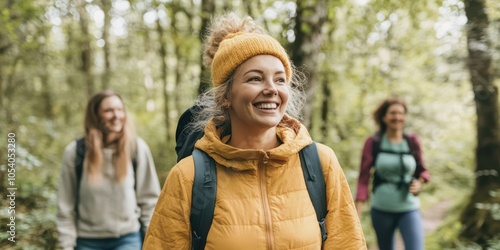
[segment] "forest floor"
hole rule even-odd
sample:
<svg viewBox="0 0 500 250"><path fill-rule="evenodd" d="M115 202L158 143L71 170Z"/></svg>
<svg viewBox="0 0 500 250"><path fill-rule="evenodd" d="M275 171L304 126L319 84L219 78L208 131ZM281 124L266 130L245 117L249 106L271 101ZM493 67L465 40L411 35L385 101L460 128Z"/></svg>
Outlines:
<svg viewBox="0 0 500 250"><path fill-rule="evenodd" d="M423 223L425 234L429 235L436 231L443 221L446 212L452 204L452 200L444 200L426 209L423 213ZM396 241L396 250L404 250L404 244L398 231ZM379 248L375 247L370 247L369 250L376 250Z"/></svg>

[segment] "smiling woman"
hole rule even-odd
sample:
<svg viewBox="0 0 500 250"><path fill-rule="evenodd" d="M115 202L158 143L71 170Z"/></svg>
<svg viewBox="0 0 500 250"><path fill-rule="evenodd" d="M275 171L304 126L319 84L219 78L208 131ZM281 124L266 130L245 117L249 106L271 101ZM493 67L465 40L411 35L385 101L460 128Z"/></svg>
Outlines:
<svg viewBox="0 0 500 250"><path fill-rule="evenodd" d="M102 131L105 131L106 135L112 137L105 139L109 142L119 139L117 134L121 132L124 126L125 122L125 113L124 106L122 101L119 97L115 96L110 96L102 100L102 101L98 108L98 113L101 123Z"/></svg>
<svg viewBox="0 0 500 250"><path fill-rule="evenodd" d="M257 147L261 147L266 150L279 146L279 141L270 139L276 137L274 128L279 124L284 115L288 100L289 92L289 87L286 82L286 76L283 64L278 58L270 55L257 55L247 60L241 64L235 72L233 80L233 85L230 93L223 105L229 109L229 115L231 118L231 131L247 131L243 134L233 132L228 144L238 148L247 149L251 149ZM250 138L259 138L259 140L271 143L270 145L259 145L259 141L248 140ZM267 139L262 138L262 132L271 138ZM251 145L255 143L258 145Z"/></svg>
<svg viewBox="0 0 500 250"><path fill-rule="evenodd" d="M144 249L332 249L366 249L366 243L345 176L332 149L316 142L319 163L314 166L324 177L326 196L322 201L328 213L319 220L304 179L299 152L313 143L306 128L297 119L304 100L304 93L300 91L305 83L293 66L284 48L249 17L242 19L231 13L216 18L205 46L204 63L211 68L211 77L214 88L198 99L199 111L194 122L194 129L204 129L204 136L196 142L195 148L204 152L215 161L217 184L213 217L205 216L209 228L206 236L196 229L197 223L191 224L191 218L199 212L198 200L191 200L200 192L193 188L195 169L192 155L184 158L170 171L146 236ZM306 161L313 157L308 155Z"/></svg>
<svg viewBox="0 0 500 250"><path fill-rule="evenodd" d="M385 100L377 107L374 113L374 119L380 130L366 140L363 151L356 198L356 204L359 216L361 217L363 203L368 200L368 187L371 168L374 167L371 206L371 217L380 250L394 250L396 228L400 229L406 249L411 250L424 250L424 233L418 195L423 184L429 180L430 176L423 162L420 141L417 135L404 133L407 110L405 102L399 98L393 97Z"/></svg>
<svg viewBox="0 0 500 250"><path fill-rule="evenodd" d="M76 141L71 142L65 149L61 178L58 189L57 216L57 226L59 234L59 239L62 249L74 249L78 250L93 249L120 249L125 246L129 249L141 249L142 241L141 231L146 232L160 189L159 182L149 147L142 139L135 136L132 125L126 114L125 106L121 97L112 91L103 91L94 95L88 102L85 117L85 137Z"/></svg>

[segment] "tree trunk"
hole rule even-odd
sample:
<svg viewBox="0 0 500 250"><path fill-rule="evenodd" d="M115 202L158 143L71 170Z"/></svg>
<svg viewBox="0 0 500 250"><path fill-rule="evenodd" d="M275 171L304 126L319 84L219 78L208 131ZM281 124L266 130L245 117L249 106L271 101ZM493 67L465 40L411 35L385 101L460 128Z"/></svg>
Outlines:
<svg viewBox="0 0 500 250"><path fill-rule="evenodd" d="M14 78L17 66L21 59L19 56L16 56L12 63L13 64L9 67L9 71L7 75L5 89L4 91L5 95L4 97L5 113L6 129L10 132L16 128L15 124L14 111L11 104L13 99L14 99Z"/></svg>
<svg viewBox="0 0 500 250"><path fill-rule="evenodd" d="M329 132L331 129L329 125L330 124L329 120L330 108L330 100L332 99L331 92L330 84L328 80L328 78L325 78L322 83L322 93L323 91L321 110L321 118L322 122L320 127L321 129L322 138L328 138L329 136Z"/></svg>
<svg viewBox="0 0 500 250"><path fill-rule="evenodd" d="M41 94L44 101L43 105L44 115L47 119L53 120L55 116L54 111L54 104L52 96L53 91L51 87L49 73L48 71L44 71L41 76L42 92Z"/></svg>
<svg viewBox="0 0 500 250"><path fill-rule="evenodd" d="M64 54L64 63L65 81L68 86L68 90L79 89L78 85L84 84L80 81L75 73L74 65L78 64L74 62L77 62L76 56L74 51L78 51L78 44L75 37L75 30L72 23L63 26L66 36L66 43L67 49ZM74 117L74 111L71 107L70 103L75 101L66 99L64 101L64 105L62 105L62 111L65 123L69 123Z"/></svg>
<svg viewBox="0 0 500 250"><path fill-rule="evenodd" d="M485 249L488 245L487 241L500 233L500 213L497 207L500 202L500 135L498 101L498 91L493 82L493 68L491 63L490 44L487 31L489 23L484 0L465 0L465 9L468 20L467 27L467 40L469 56L468 64L475 100L477 115L477 137L476 160L476 174L475 187L468 204L461 215L462 229L459 237L464 240L475 242Z"/></svg>
<svg viewBox="0 0 500 250"><path fill-rule="evenodd" d="M167 142L170 141L171 136L170 135L170 126L171 128L170 119L170 97L168 91L167 85L168 83L167 79L168 73L167 54L167 50L166 43L164 40L164 31L161 25L160 18L157 18L157 22L156 22L159 39L159 52L161 64L161 73L162 91L164 99L164 110L166 130L166 138Z"/></svg>
<svg viewBox="0 0 500 250"><path fill-rule="evenodd" d="M148 112L152 112L152 111L156 110L156 103L155 94L156 90L154 82L154 78L152 72L152 65L154 65L154 61L156 57L156 52L154 46L156 40L152 34L155 30L151 31L149 29L143 33L143 37L144 41L145 51L143 59L145 62L143 69L144 78L143 79L143 84L145 88L146 92L146 107Z"/></svg>
<svg viewBox="0 0 500 250"><path fill-rule="evenodd" d="M337 98L335 98L335 92L332 91L332 85L331 80L327 75L322 82L322 94L321 117L321 121L320 128L321 134L323 139L329 138L332 131L336 132L339 139L344 141L347 137L348 132L346 132L345 127L338 119L338 111L337 113L338 106L336 102Z"/></svg>
<svg viewBox="0 0 500 250"><path fill-rule="evenodd" d="M80 45L81 67L80 69L82 74L85 79L87 90L87 94L89 97L93 95L95 90L94 91L94 86L92 74L92 60L91 37L89 33L88 20L87 12L85 8L86 2L82 0L79 0L77 6L79 16L79 20L82 36L80 39Z"/></svg>
<svg viewBox="0 0 500 250"><path fill-rule="evenodd" d="M176 13L178 13L177 9L180 8L180 3L173 2L177 6L170 9L169 12L170 12L171 28L170 32L172 40L174 41L173 46L174 46L173 50L175 55L176 62L175 71L175 89L179 90L183 89L183 81L182 77L186 72L186 57L182 53L182 48L181 50L183 40L179 34L178 21L176 17ZM175 107L174 107L178 114L180 114L185 110L181 110L181 97L178 93L174 93L174 99Z"/></svg>
<svg viewBox="0 0 500 250"><path fill-rule="evenodd" d="M104 89L108 89L111 78L111 68L110 53L111 55L110 49L109 32L111 25L111 18L109 13L111 10L111 1L100 1L104 14L104 25L102 33L102 38L105 42L103 47L104 57L104 70L101 80L102 78L102 88Z"/></svg>
<svg viewBox="0 0 500 250"><path fill-rule="evenodd" d="M297 1L297 14L295 20L295 41L293 42L291 51L292 55L291 58L294 63L299 69L305 66L305 71L307 72L308 82L305 89L307 97L307 101L304 108L303 115L303 123L310 128L314 101L318 56L322 46L323 40L322 29L327 17L327 4L325 0L319 0L317 1Z"/></svg>
<svg viewBox="0 0 500 250"><path fill-rule="evenodd" d="M209 30L207 30L210 24L210 16L215 13L215 5L214 0L202 0L201 13L201 27L199 33L199 39L201 44L204 44L205 34ZM199 53L201 54L200 59L201 68L200 77L200 83L198 91L198 95L204 93L210 86L210 72L208 68L203 65L203 53Z"/></svg>

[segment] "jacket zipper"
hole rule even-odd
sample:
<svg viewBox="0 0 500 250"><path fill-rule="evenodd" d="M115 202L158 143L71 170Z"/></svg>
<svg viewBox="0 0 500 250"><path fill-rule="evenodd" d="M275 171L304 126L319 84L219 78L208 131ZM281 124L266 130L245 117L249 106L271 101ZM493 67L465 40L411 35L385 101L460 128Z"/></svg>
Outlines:
<svg viewBox="0 0 500 250"><path fill-rule="evenodd" d="M265 224L267 233L268 241L267 240L268 245L267 249L272 250L274 247L274 238L272 230L272 225L271 212L269 204L267 191L266 180L267 157L268 159L267 155L265 155L260 164L259 169L260 185L261 193L263 208L265 219Z"/></svg>

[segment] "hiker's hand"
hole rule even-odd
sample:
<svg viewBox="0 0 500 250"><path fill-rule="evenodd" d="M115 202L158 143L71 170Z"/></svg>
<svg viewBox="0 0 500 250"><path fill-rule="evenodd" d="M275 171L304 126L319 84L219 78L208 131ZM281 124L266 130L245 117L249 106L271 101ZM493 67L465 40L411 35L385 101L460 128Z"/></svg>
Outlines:
<svg viewBox="0 0 500 250"><path fill-rule="evenodd" d="M409 188L409 190L414 196L418 195L421 189L423 184L423 180L419 179L414 179L411 184Z"/></svg>

